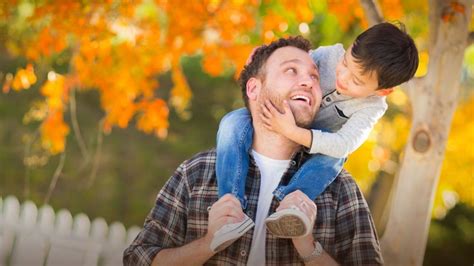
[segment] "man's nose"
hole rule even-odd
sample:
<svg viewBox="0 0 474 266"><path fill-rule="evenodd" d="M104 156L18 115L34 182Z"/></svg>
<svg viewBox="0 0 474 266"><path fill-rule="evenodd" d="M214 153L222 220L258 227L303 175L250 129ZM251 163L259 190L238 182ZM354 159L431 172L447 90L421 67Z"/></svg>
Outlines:
<svg viewBox="0 0 474 266"><path fill-rule="evenodd" d="M315 81L311 78L311 75L302 75L302 77L300 77L299 84L301 87L305 87L310 88L312 87Z"/></svg>

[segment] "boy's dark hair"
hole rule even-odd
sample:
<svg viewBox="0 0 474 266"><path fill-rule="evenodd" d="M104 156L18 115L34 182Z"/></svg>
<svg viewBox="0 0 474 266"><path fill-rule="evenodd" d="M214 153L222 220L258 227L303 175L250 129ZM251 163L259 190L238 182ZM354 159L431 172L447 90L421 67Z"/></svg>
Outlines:
<svg viewBox="0 0 474 266"><path fill-rule="evenodd" d="M404 25L399 22L399 27L390 23L385 22L373 26L359 35L354 42L351 53L357 63L361 64L364 73L375 71L378 81L378 89L389 88L399 85L411 79L414 75L418 66L418 51L412 38L406 33Z"/></svg>
<svg viewBox="0 0 474 266"><path fill-rule="evenodd" d="M274 51L280 48L290 46L303 50L308 53L311 48L311 45L309 41L301 36L294 36L296 37L281 38L267 45L263 45L257 48L253 53L251 58L251 62L245 66L240 74L239 81L241 87L243 100L247 108L249 108L248 101L248 97L246 91L246 85L249 79L253 77L260 77L263 81L265 76L264 69L265 63Z"/></svg>

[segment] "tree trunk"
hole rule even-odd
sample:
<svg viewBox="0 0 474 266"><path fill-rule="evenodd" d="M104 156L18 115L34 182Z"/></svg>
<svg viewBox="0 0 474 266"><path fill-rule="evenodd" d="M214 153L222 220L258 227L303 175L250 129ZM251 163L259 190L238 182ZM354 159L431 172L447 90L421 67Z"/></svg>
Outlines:
<svg viewBox="0 0 474 266"><path fill-rule="evenodd" d="M410 134L398 176L394 188L391 207L385 232L381 239L382 252L387 265L422 265L427 240L433 202L442 164L444 157L445 147L453 115L458 102L459 88L463 58L467 42L468 27L471 16L472 0L447 1L443 0L430 0L430 42L431 46L429 50L430 59L427 76L411 82L409 90L409 97L413 106L413 120Z"/></svg>

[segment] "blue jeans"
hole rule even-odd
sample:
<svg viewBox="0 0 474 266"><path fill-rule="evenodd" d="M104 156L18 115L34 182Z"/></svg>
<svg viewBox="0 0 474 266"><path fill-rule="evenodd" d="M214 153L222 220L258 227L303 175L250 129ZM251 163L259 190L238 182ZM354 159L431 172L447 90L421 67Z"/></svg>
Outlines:
<svg viewBox="0 0 474 266"><path fill-rule="evenodd" d="M217 135L217 147L216 170L219 198L228 193L232 193L240 202L243 209L247 207L247 200L245 196L245 185L250 161L249 156L252 145L253 137L253 128L250 114L246 108L241 108L227 114L221 121ZM342 168L345 158L336 158L321 154L313 154L298 170L291 179L287 186L279 185L273 193L277 199L281 201L285 196L294 191L300 190L313 200L323 192L327 187L337 176Z"/></svg>

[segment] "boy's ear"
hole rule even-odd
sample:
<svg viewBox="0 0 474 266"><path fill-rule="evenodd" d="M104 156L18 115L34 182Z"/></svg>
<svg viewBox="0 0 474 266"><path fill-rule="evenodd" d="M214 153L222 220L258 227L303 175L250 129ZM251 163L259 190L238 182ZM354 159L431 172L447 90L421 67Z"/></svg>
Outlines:
<svg viewBox="0 0 474 266"><path fill-rule="evenodd" d="M246 92L249 99L250 100L256 100L260 92L260 90L262 85L261 80L255 77L253 77L249 79L246 84Z"/></svg>
<svg viewBox="0 0 474 266"><path fill-rule="evenodd" d="M393 92L394 88L387 88L383 89L380 89L376 90L375 94L379 96L386 96Z"/></svg>

